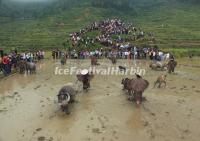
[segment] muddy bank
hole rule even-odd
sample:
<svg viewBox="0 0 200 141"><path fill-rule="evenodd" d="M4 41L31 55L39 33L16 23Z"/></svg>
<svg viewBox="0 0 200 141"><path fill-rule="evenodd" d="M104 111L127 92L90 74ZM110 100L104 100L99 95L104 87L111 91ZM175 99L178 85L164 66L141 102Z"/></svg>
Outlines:
<svg viewBox="0 0 200 141"><path fill-rule="evenodd" d="M55 97L61 87L68 82L76 82L76 76L55 75L54 72L59 61L48 60L38 64L38 71L36 75L15 75L0 81L0 141L64 141L68 140L75 141L127 141L138 140L147 141L151 140L160 141L198 141L200 137L199 131L197 130L200 125L200 87L200 69L195 67L179 65L175 74L167 75L167 88L153 89L153 83L159 74L164 72L153 71L148 68L148 62L142 61L131 62L126 60L119 60L117 64L128 67L136 65L147 70L145 77L151 84L147 91L144 94L147 100L139 109L135 109L135 104L127 100L126 92L122 91L121 80L124 76L97 76L93 79L91 88L88 93L80 91L76 102L70 107L71 115L67 116L60 111L58 106L55 102ZM82 68L90 66L90 60L68 60L67 66L77 66ZM100 60L100 67L108 67L113 65L107 60ZM187 60L178 60L182 64L188 64ZM199 61L194 61L194 65L200 65ZM76 86L81 87L81 83Z"/></svg>

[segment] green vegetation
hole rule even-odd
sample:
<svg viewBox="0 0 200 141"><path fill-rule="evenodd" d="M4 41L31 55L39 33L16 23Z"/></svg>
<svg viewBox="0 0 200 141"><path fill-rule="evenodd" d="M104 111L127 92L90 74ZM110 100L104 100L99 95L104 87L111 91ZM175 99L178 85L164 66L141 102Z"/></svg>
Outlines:
<svg viewBox="0 0 200 141"><path fill-rule="evenodd" d="M4 48L8 50L15 48L22 50L48 49L57 48L61 48L69 46L67 42L69 33L76 31L94 21L98 21L107 18L120 18L128 22L130 21L134 23L136 27L140 27L147 32L152 32L155 36L157 45L163 50L172 52L179 57L186 56L190 54L200 55L200 34L199 30L200 20L200 8L199 1L191 0L185 0L185 2L178 0L137 0L125 1L119 0L115 1L107 0L88 0L90 1L82 0L57 0L56 3L44 3L37 8L36 3L30 7L26 4L13 7L3 1L5 0L0 0L0 48ZM99 33L93 33L88 36L92 37ZM101 45L96 45L97 49L101 47ZM105 4L109 1L109 5ZM89 47L93 49L93 46Z"/></svg>

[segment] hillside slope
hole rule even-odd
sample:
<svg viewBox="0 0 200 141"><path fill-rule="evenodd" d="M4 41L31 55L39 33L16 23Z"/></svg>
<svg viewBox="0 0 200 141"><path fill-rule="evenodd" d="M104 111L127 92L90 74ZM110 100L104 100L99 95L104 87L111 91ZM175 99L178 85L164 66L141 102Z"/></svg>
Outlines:
<svg viewBox="0 0 200 141"><path fill-rule="evenodd" d="M14 48L19 48L23 50L32 49L44 48L46 49L58 47L63 47L63 44L67 39L70 32L76 31L85 26L89 23L98 20L115 17L125 19L123 20L134 22L136 26L144 29L144 31L153 32L156 38L158 46L162 48L177 48L181 47L190 48L196 48L200 47L200 34L199 30L200 20L200 10L199 5L189 4L181 4L172 0L173 4L174 5L170 5L170 0L167 1L167 3L162 0L157 1L159 2L151 4L149 3L146 4L142 3L137 3L133 9L125 12L114 8L107 8L95 6L87 2L82 1L83 3L65 10L58 12L60 13L44 16L40 18L18 18L14 19L9 17L0 16L0 47L7 48L7 49ZM145 2L146 0L141 1Z"/></svg>

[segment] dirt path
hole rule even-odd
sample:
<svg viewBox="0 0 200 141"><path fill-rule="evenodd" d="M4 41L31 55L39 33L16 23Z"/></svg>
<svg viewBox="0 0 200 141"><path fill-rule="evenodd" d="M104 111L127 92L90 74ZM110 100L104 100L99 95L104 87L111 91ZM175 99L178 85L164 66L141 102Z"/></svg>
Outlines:
<svg viewBox="0 0 200 141"><path fill-rule="evenodd" d="M176 71L176 74L168 75L168 83L167 88L157 89L153 89L152 85L157 76L164 72L154 72L148 69L148 63L139 60L137 64L143 68L147 69L145 77L152 84L144 94L147 100L140 108L136 109L134 103L127 101L127 95L122 91L121 80L124 76L96 76L92 82L92 87L88 93L80 92L77 98L77 102L70 107L72 113L68 116L63 114L59 109L58 105L54 101L56 95L61 87L68 82L75 82L76 76L62 76L54 75L54 70L57 62L50 60L38 64L38 74L30 76L15 75L7 78L0 81L0 141L131 141L135 140L142 141L147 141L151 140L160 141L199 141L200 136L198 128L200 127L200 68L184 66L179 66ZM66 66L70 66L89 67L89 60L80 61L70 60ZM101 59L99 67L107 67L111 65L109 61ZM125 60L120 60L117 65L122 65L127 64L128 67L134 65L129 63Z"/></svg>

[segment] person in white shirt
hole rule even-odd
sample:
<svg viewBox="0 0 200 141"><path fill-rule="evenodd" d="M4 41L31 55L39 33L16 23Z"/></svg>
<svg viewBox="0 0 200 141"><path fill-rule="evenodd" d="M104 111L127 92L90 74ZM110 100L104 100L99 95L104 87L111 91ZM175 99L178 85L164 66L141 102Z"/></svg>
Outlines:
<svg viewBox="0 0 200 141"><path fill-rule="evenodd" d="M129 58L128 57L128 51L125 51L125 59Z"/></svg>
<svg viewBox="0 0 200 141"><path fill-rule="evenodd" d="M44 51L41 52L42 58L43 59L44 59L45 53Z"/></svg>
<svg viewBox="0 0 200 141"><path fill-rule="evenodd" d="M26 60L26 54L24 53L21 54L23 60Z"/></svg>

